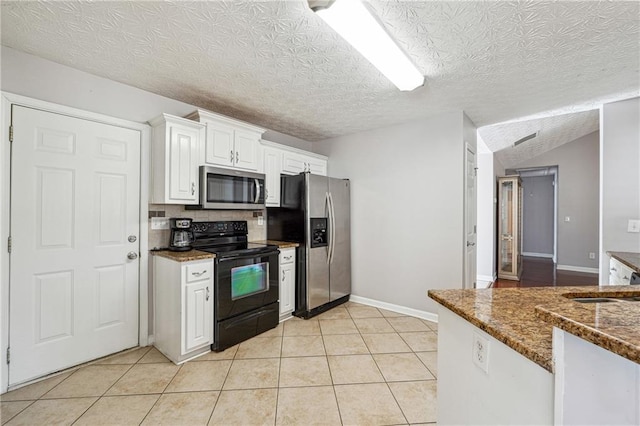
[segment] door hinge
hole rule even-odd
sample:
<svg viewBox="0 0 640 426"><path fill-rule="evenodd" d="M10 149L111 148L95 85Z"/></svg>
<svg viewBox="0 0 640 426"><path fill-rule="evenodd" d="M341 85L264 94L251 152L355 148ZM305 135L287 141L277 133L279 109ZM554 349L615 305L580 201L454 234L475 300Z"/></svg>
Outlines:
<svg viewBox="0 0 640 426"><path fill-rule="evenodd" d="M10 235L8 238L8 253L11 253L12 249L12 239Z"/></svg>
<svg viewBox="0 0 640 426"><path fill-rule="evenodd" d="M10 362L10 347L7 347L6 356L6 363L9 364Z"/></svg>
<svg viewBox="0 0 640 426"><path fill-rule="evenodd" d="M9 141L12 142L13 142L13 125L10 125L9 130Z"/></svg>

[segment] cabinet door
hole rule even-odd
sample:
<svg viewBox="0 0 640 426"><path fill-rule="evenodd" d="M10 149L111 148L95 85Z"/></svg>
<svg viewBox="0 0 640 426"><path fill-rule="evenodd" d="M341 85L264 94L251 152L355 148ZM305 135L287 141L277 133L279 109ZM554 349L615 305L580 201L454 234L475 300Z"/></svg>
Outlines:
<svg viewBox="0 0 640 426"><path fill-rule="evenodd" d="M258 148L259 138L256 134L236 130L234 133L235 159L234 167L241 169L256 171L258 168Z"/></svg>
<svg viewBox="0 0 640 426"><path fill-rule="evenodd" d="M197 204L198 200L198 160L200 137L200 133L198 130L181 126L178 124L170 124L169 133L169 183L169 198L173 201L181 201L185 204Z"/></svg>
<svg viewBox="0 0 640 426"><path fill-rule="evenodd" d="M327 162L328 161L313 157L307 157L306 162L307 160L308 170L313 174L325 176L327 175Z"/></svg>
<svg viewBox="0 0 640 426"><path fill-rule="evenodd" d="M282 159L282 172L288 174L298 174L306 171L306 163L301 155L294 153L284 151Z"/></svg>
<svg viewBox="0 0 640 426"><path fill-rule="evenodd" d="M183 355L195 349L212 343L213 312L213 304L211 280L203 280L184 285L183 305L183 342L182 353Z"/></svg>
<svg viewBox="0 0 640 426"><path fill-rule="evenodd" d="M264 167L266 192L265 203L267 207L280 207L280 185L281 163L282 152L277 149L267 147L264 150Z"/></svg>
<svg viewBox="0 0 640 426"><path fill-rule="evenodd" d="M229 167L234 165L235 161L234 138L234 130L229 127L207 123L205 153L205 163L213 165L219 165Z"/></svg>
<svg viewBox="0 0 640 426"><path fill-rule="evenodd" d="M295 288L295 263L285 264L280 266L280 316L286 316L294 310Z"/></svg>

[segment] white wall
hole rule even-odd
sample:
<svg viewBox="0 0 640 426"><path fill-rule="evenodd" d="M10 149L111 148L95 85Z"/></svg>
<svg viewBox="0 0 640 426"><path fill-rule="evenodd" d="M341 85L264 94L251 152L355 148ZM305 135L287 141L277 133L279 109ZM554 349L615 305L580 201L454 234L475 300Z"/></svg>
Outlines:
<svg viewBox="0 0 640 426"><path fill-rule="evenodd" d="M640 97L627 100L603 105L600 116L601 124L601 133L600 144L601 162L600 239L600 284L606 284L608 280L608 258L606 251L623 251L640 252L640 233L627 233L628 219L640 219Z"/></svg>
<svg viewBox="0 0 640 426"><path fill-rule="evenodd" d="M314 150L330 157L331 176L351 179L352 293L358 296L423 311L437 312L436 304L427 297L427 290L439 288L463 288L463 181L464 169L463 112L454 112L427 119L331 139L314 144Z"/></svg>
<svg viewBox="0 0 640 426"><path fill-rule="evenodd" d="M477 272L478 288L485 288L497 278L496 257L497 235L496 225L497 199L497 176L504 176L505 171L504 167L492 152L481 152L478 156L478 217L477 224L478 228L477 243L477 262L478 268Z"/></svg>
<svg viewBox="0 0 640 426"><path fill-rule="evenodd" d="M552 258L554 253L554 223L555 219L554 204L554 187L555 175L548 176L538 176L522 177L522 187L523 191L522 206L522 213L523 221L522 226L523 248L523 255L528 256L535 256Z"/></svg>
<svg viewBox="0 0 640 426"><path fill-rule="evenodd" d="M90 74L3 46L0 50L1 60L1 77L0 86L1 90L84 110L99 113L132 121L144 123L162 113L183 116L194 111L197 107L130 86ZM264 135L264 139L310 151L312 146L310 142L269 129Z"/></svg>
<svg viewBox="0 0 640 426"><path fill-rule="evenodd" d="M558 193L557 219L558 229L557 234L558 244L557 263L559 268L588 268L597 271L598 265L598 259L589 259L589 252L597 253L599 225L598 219L599 187L599 135L597 131L589 134L525 162L515 165L513 169L547 166L558 166L558 173L557 177ZM571 217L569 222L563 221L566 216Z"/></svg>

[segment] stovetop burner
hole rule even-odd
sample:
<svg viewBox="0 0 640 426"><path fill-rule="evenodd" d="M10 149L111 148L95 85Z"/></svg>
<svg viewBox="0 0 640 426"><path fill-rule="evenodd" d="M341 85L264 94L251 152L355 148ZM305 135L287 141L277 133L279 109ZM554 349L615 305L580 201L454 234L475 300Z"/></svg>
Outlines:
<svg viewBox="0 0 640 426"><path fill-rule="evenodd" d="M216 221L214 222L193 222L192 229L194 234L195 240L192 244L193 248L198 250L216 254L216 258L242 256L266 253L277 250L277 246L268 244L247 242L247 221Z"/></svg>

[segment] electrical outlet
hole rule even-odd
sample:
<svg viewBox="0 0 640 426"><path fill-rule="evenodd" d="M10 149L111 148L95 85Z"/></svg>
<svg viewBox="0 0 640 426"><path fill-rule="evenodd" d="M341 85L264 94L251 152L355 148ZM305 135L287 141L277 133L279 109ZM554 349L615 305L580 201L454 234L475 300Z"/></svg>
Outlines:
<svg viewBox="0 0 640 426"><path fill-rule="evenodd" d="M629 220L628 223L628 227L627 232L632 233L636 233L640 232L640 220Z"/></svg>
<svg viewBox="0 0 640 426"><path fill-rule="evenodd" d="M589 259L595 259L595 253L591 252L589 254Z"/></svg>
<svg viewBox="0 0 640 426"><path fill-rule="evenodd" d="M259 216L258 219L258 224L259 226L263 226L264 224L264 218L263 216Z"/></svg>
<svg viewBox="0 0 640 426"><path fill-rule="evenodd" d="M565 216L564 221L566 222L570 222L570 216Z"/></svg>
<svg viewBox="0 0 640 426"><path fill-rule="evenodd" d="M154 230L160 230L169 229L169 220L168 218L160 217L152 217L151 220L151 229Z"/></svg>
<svg viewBox="0 0 640 426"><path fill-rule="evenodd" d="M489 344L489 342L487 339L476 333L474 333L473 337L472 358L473 362L488 375Z"/></svg>

